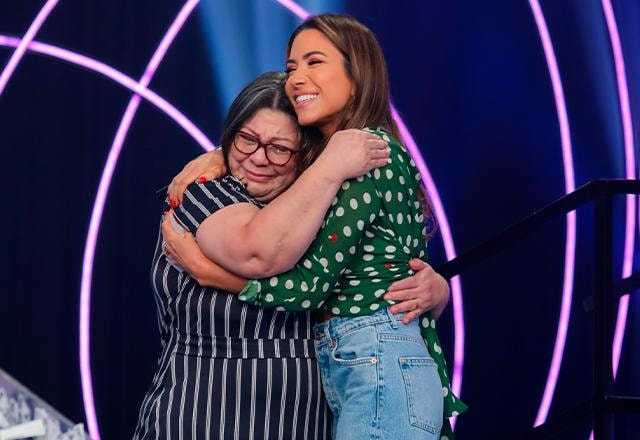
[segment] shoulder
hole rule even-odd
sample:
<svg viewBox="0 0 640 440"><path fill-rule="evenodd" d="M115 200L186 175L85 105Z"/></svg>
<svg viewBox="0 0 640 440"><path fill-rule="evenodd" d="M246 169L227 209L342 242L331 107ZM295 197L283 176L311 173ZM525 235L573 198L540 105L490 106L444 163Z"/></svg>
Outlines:
<svg viewBox="0 0 640 440"><path fill-rule="evenodd" d="M202 183L195 183L190 185L185 192L183 199L183 203L174 211L176 215L193 233L204 220L217 211L225 207L240 203L250 203L260 208L264 205L251 197L242 183L230 174L221 178L212 180Z"/></svg>
<svg viewBox="0 0 640 440"><path fill-rule="evenodd" d="M368 127L364 130L379 136L384 140L387 141L391 150L391 156L388 164L382 167L377 169L372 172L374 180L378 180L382 177L388 177L384 180L394 180L399 179L404 184L402 181L408 177L411 177L410 181L414 180L419 182L421 178L419 171L415 162L404 145L397 139L385 131L381 128Z"/></svg>
<svg viewBox="0 0 640 440"><path fill-rule="evenodd" d="M237 203L251 203L256 205L262 207L261 203L253 199L247 191L243 184L232 175L228 175L221 178L212 180L202 183L195 183L189 186L185 192L184 200L194 203L199 203L214 207L215 205L219 209L225 206Z"/></svg>
<svg viewBox="0 0 640 440"><path fill-rule="evenodd" d="M381 128L368 127L364 129L364 130L380 137L387 142L389 146L392 151L392 161L398 160L401 162L403 162L405 158L410 165L411 166L415 167L415 164L406 148L402 143L402 142Z"/></svg>
<svg viewBox="0 0 640 440"><path fill-rule="evenodd" d="M399 140L394 137L382 128L376 127L367 127L362 130L376 135L380 137L389 143L390 147L394 148L398 148L402 149L406 151L404 147Z"/></svg>

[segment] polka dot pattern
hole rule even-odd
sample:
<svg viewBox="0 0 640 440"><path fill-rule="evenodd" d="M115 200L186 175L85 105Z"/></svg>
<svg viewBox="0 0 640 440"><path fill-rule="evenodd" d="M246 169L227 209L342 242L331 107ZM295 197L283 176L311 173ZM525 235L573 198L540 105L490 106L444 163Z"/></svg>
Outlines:
<svg viewBox="0 0 640 440"><path fill-rule="evenodd" d="M321 229L300 263L289 271L274 277L249 283L241 293L246 300L271 308L279 307L293 312L321 307L335 316L357 316L370 314L394 302L383 299L391 282L412 275L407 263L412 258L425 256L424 229L422 207L418 199L420 174L409 155L395 140L390 139L389 145L392 151L390 163L363 176L343 183L325 218ZM428 313L420 317L419 323L425 344L436 364L443 388L444 415L448 417L455 412L461 413L467 408L451 391L445 360L435 328L435 321ZM450 435L445 419L443 436ZM372 132L384 137L384 133L373 130Z"/></svg>

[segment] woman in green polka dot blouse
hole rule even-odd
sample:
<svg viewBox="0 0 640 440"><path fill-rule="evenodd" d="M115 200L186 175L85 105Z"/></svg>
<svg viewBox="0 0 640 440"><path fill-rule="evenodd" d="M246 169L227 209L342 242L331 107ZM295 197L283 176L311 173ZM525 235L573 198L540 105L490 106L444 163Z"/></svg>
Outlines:
<svg viewBox="0 0 640 440"><path fill-rule="evenodd" d="M316 328L317 347L325 391L334 415L334 436L339 439L369 438L374 434L384 438L452 438L447 416L455 416L467 408L451 391L445 363L435 329L435 320L427 313L413 326L396 325L395 318L386 311L390 301L385 300L384 293L393 281L412 274L407 262L413 258L423 258L426 253L424 209L420 201L420 174L405 148L387 133L396 133L389 108L386 69L381 51L372 33L351 17L327 14L309 19L293 32L287 52L287 93L294 104L300 124L317 126L327 138L336 130L368 125L384 128L367 129L389 142L391 156L387 165L356 179L344 183L326 216L321 230L301 261L291 271L266 279L250 281L240 295L240 299L257 303L263 306L295 311L323 308L334 318ZM402 407L410 414L408 424L398 423ZM424 339L423 348L409 342ZM380 383L383 369L385 387Z"/></svg>
<svg viewBox="0 0 640 440"><path fill-rule="evenodd" d="M301 261L290 271L270 278L250 281L240 295L240 299L257 303L264 307L293 311L323 308L336 317L353 317L371 315L384 309L393 302L384 299L384 294L391 283L412 273L407 262L413 258L423 258L426 254L424 216L419 198L420 174L405 148L381 130L370 130L388 141L392 152L389 164L357 179L345 182L336 197L315 240ZM435 329L435 320L427 313L421 317L417 334L422 337L434 361L442 386L438 386L437 394L444 393L444 405L439 414L454 416L466 409L463 403L456 399L450 388L444 359ZM443 419L439 416L438 423L430 426L439 427ZM358 356L357 351L350 348L352 356ZM389 315L382 312L384 317L390 319ZM333 394L325 389L327 396ZM340 439L338 426L336 433Z"/></svg>

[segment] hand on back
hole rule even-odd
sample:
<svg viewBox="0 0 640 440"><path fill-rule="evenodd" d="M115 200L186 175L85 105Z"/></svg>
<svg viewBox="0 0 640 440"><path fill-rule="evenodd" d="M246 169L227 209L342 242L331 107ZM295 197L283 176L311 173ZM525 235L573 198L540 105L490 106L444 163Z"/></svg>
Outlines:
<svg viewBox="0 0 640 440"><path fill-rule="evenodd" d="M386 165L390 156L390 150L387 142L376 135L362 130L348 129L335 132L329 140L324 150L317 160L319 166L325 167L334 179L342 181L360 176L373 169Z"/></svg>
<svg viewBox="0 0 640 440"><path fill-rule="evenodd" d="M167 191L169 202L172 207L176 207L182 203L185 190L188 186L196 181L203 183L206 181L218 178L226 175L228 171L226 168L222 151L216 150L201 155L186 164L182 171L172 179Z"/></svg>

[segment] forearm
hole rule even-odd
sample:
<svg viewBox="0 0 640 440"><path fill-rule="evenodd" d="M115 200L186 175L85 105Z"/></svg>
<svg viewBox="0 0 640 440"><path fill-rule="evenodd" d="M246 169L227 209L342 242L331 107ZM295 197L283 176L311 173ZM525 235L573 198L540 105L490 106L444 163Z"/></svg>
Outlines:
<svg viewBox="0 0 640 440"><path fill-rule="evenodd" d="M370 179L366 178L361 182L355 181L347 188L339 192L337 203L331 207L326 222L302 259L290 270L273 277L250 281L242 292L239 298L270 308L279 307L289 311L311 310L319 308L332 293L335 285L351 262L356 248L360 246L364 231L375 219L375 214L380 210L380 200L364 197L375 192L375 187ZM349 204L354 200L369 200L369 203L363 202L354 209L355 204Z"/></svg>
<svg viewBox="0 0 640 440"><path fill-rule="evenodd" d="M252 256L268 264L270 269L263 277L288 270L300 259L316 235L321 226L326 213L339 189L342 182L329 178L318 168L310 166L289 189L264 208L260 210L247 227L247 234L249 243L254 243L255 248Z"/></svg>
<svg viewBox="0 0 640 440"><path fill-rule="evenodd" d="M449 283L441 275L437 274L437 278L435 290L436 294L435 303L433 307L429 311L433 319L439 319L448 304L450 296L450 290Z"/></svg>
<svg viewBox="0 0 640 440"><path fill-rule="evenodd" d="M247 280L227 270L213 262L204 258L192 264L188 271L193 278L202 286L207 286L214 287L235 293L239 292L245 287Z"/></svg>
<svg viewBox="0 0 640 440"><path fill-rule="evenodd" d="M436 306L428 311L431 315L433 319L438 320L444 311L448 303L449 302L444 302L444 303L436 305Z"/></svg>
<svg viewBox="0 0 640 440"><path fill-rule="evenodd" d="M203 225L198 232L198 242L201 249L206 256L241 275L252 278L260 278L283 272L293 267L296 261L300 259L314 238L342 182L329 176L326 166L313 165L299 177L291 187L265 207L252 213L247 217L230 217L227 221L236 223L237 229L232 233L223 234L219 225Z"/></svg>

